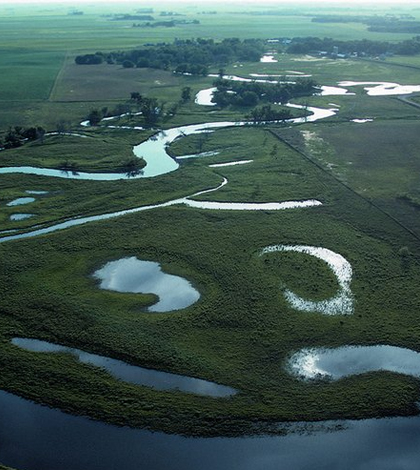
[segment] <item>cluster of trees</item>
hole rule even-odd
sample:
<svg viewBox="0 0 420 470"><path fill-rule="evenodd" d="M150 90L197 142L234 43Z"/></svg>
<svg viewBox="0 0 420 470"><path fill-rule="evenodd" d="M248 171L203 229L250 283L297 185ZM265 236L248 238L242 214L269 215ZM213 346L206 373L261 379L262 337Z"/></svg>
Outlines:
<svg viewBox="0 0 420 470"><path fill-rule="evenodd" d="M376 41L364 39L360 40L339 41L332 38L322 38L314 37L294 38L290 44L286 49L286 52L294 54L304 54L322 51L332 53L335 47L339 48L340 53L356 53L360 55L375 56L387 53L391 53L401 55L414 55L420 53L420 36L416 36L412 38L398 43L390 43L386 41Z"/></svg>
<svg viewBox="0 0 420 470"><path fill-rule="evenodd" d="M81 65L95 65L100 64L104 62L104 56L102 53L98 52L94 54L78 55L75 59L76 64Z"/></svg>
<svg viewBox="0 0 420 470"><path fill-rule="evenodd" d="M210 66L222 66L237 61L258 61L264 52L264 41L256 39L247 39L242 41L236 38L231 38L216 42L212 39L197 39L177 40L170 44L166 43L146 46L139 49L106 53L100 52L78 56L75 60L77 64L94 64L104 62L121 64L126 67L148 67L167 70L174 70L180 73L189 73L195 75L206 75Z"/></svg>
<svg viewBox="0 0 420 470"><path fill-rule="evenodd" d="M150 15L146 15L142 14L138 15L124 14L117 14L112 17L113 22L114 21L128 20L149 21L154 21L154 17Z"/></svg>
<svg viewBox="0 0 420 470"><path fill-rule="evenodd" d="M127 103L126 103L116 105L113 109L109 109L108 107L104 107L100 109L92 109L89 114L87 118L89 120L90 124L94 126L98 125L103 118L114 116L119 116L123 114L127 114L131 113L131 106Z"/></svg>
<svg viewBox="0 0 420 470"><path fill-rule="evenodd" d="M184 19L182 20L176 20L158 21L152 22L154 23L149 22L143 23L133 24L133 27L153 27L151 28L160 27L174 27L178 25L200 24L200 21L196 19L192 20L188 20Z"/></svg>
<svg viewBox="0 0 420 470"><path fill-rule="evenodd" d="M46 131L41 126L25 128L19 126L15 126L14 128L9 128L4 137L0 142L0 147L7 149L19 147L25 143L29 141L42 140Z"/></svg>
<svg viewBox="0 0 420 470"><path fill-rule="evenodd" d="M214 92L212 101L218 105L223 107L228 105L245 106L254 106L261 102L278 103L282 104L287 103L290 99L305 96L310 96L320 91L318 85L315 80L304 78L298 79L293 83L278 83L276 84L255 82L238 82L219 78L214 82L214 86L218 89Z"/></svg>
<svg viewBox="0 0 420 470"><path fill-rule="evenodd" d="M420 21L387 21L389 22L371 24L368 28L369 31L376 32L399 33L407 33L416 34L420 33Z"/></svg>
<svg viewBox="0 0 420 470"><path fill-rule="evenodd" d="M154 98L145 97L138 92L131 92L130 101L126 103L119 104L111 110L106 107L99 109L95 108L90 111L87 117L88 120L92 126L96 126L100 123L102 119L113 116L129 115L133 113L133 106L137 112L141 113L145 125L151 127L155 125L163 119L171 117L177 112L177 104L166 109L165 104ZM181 102L188 102L191 98L191 91L190 87L184 87L181 94Z"/></svg>
<svg viewBox="0 0 420 470"><path fill-rule="evenodd" d="M292 113L287 109L274 109L269 105L263 105L263 106L255 108L245 117L252 120L257 123L259 122L278 121L283 121L293 118Z"/></svg>

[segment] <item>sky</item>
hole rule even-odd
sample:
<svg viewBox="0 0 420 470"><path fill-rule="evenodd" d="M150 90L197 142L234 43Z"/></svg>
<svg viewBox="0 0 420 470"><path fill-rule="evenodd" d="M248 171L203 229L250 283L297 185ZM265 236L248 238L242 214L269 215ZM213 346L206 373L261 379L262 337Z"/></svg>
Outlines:
<svg viewBox="0 0 420 470"><path fill-rule="evenodd" d="M90 4L97 3L132 4L137 7L154 5L158 6L162 3L167 4L171 3L175 5L180 3L209 4L213 4L222 2L226 4L226 0L165 0L161 1L157 0L144 0L142 1L136 0L52 0L0 0L0 5L33 4L69 4L78 5L84 3ZM306 4L313 4L317 3L330 4L338 6L352 6L355 4L367 4L372 5L376 4L381 5L385 4L406 5L416 5L420 7L420 0L258 0L230 0L230 3L252 3L285 5Z"/></svg>

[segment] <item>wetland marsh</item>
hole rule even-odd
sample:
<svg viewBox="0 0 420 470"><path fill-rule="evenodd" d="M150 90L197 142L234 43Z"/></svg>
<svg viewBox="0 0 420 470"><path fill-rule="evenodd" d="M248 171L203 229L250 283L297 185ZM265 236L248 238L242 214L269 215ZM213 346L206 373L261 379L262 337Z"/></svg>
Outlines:
<svg viewBox="0 0 420 470"><path fill-rule="evenodd" d="M0 126L0 136L7 136L9 123L27 126L28 116L36 116L47 129L42 139L0 152L0 289L0 413L8 426L0 437L0 462L22 470L73 468L110 468L116 462L129 470L144 461L152 468L193 468L199 460L208 468L301 468L309 462L321 468L360 468L378 460L379 449L386 445L386 462L396 466L403 448L410 470L418 467L419 339L420 237L418 179L420 137L415 130L420 114L415 95L420 89L417 70L412 60L397 66L394 61L350 57L346 59L280 52L268 41L259 60L240 60L197 76L152 68L121 67L116 64L74 65L75 53L92 52L93 37L66 57L48 98L45 90L24 90L22 103L10 105ZM319 91L272 105L292 112L290 119L252 121L252 106L220 106L212 102L216 77L241 83L271 85L314 77ZM158 99L155 112L166 111L152 126L135 102L136 92ZM133 40L131 29L117 39L114 30L108 41L110 51ZM120 112L104 112L93 126L86 119L90 110L114 106ZM50 82L59 69L56 51L48 55ZM123 25L92 14L97 35L101 24ZM90 452L76 436L89 437L94 444ZM205 30L212 20L196 13ZM346 446L346 464L338 456ZM42 11L34 24L44 24ZM406 439L395 438L404 430Z"/></svg>

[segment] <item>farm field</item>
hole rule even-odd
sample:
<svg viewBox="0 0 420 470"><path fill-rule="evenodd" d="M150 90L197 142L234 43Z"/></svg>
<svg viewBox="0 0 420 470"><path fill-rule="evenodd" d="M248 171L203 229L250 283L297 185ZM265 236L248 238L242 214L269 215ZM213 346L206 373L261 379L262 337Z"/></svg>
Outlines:
<svg viewBox="0 0 420 470"><path fill-rule="evenodd" d="M84 15L69 14L69 7L33 5L32 17L21 6L0 7L0 133L3 142L15 127L42 126L46 133L0 152L0 390L75 415L113 425L191 437L234 437L288 434L287 426L301 423L306 431L315 423L380 418L418 416L420 372L400 364L350 372L338 380L319 366L312 378L304 378L311 364L293 374L293 357L300 352L356 347L392 346L415 356L420 353L419 291L420 275L420 137L417 130L420 116L420 56L394 56L381 60L353 57L337 58L272 51L273 43L264 42L265 51L274 57L268 62L238 60L209 66L209 75L189 75L156 68L123 67L119 64L76 65L76 55L132 49L150 43L202 37L217 40L234 36L241 39L304 36L399 41L414 35L370 32L363 23L315 23L313 7L267 14L266 6L214 5L215 13L182 5L178 12L200 23L163 27L132 27L133 20L110 20L115 13L135 13L133 5L81 6ZM289 119L252 120L254 106L237 103L225 106L202 105L196 94L213 86L216 78L296 81L301 76L315 81L318 92L271 104L275 110L291 110ZM133 258L156 263L167 278L183 279L199 296L182 308L154 311L161 294L150 291L105 287L96 273L110 263ZM142 385L113 374L107 367L112 362L204 381L214 387L229 387L229 396ZM400 93L374 95L369 88L385 82L414 88ZM20 339L46 342L57 351L19 347ZM3 459L0 445L0 462L25 470L18 459ZM91 354L103 361L103 368L83 359ZM173 4L161 5L152 14L161 20L158 12L173 9ZM147 103L158 117L148 122ZM417 20L420 12L407 6L406 10ZM387 11L365 9L357 14ZM331 7L322 14L341 12Z"/></svg>

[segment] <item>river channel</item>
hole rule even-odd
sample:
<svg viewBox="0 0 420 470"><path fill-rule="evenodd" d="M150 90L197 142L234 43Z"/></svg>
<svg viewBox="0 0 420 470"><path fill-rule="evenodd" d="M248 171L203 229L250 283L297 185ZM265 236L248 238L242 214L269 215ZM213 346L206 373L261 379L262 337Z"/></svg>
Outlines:
<svg viewBox="0 0 420 470"><path fill-rule="evenodd" d="M420 417L376 420L328 422L319 425L308 425L314 431L310 434L298 432L278 437L199 439L113 426L70 415L39 405L4 392L0 392L0 461L21 470L198 470L306 470L418 470L420 459Z"/></svg>
<svg viewBox="0 0 420 470"><path fill-rule="evenodd" d="M24 470L112 470L116 469L185 470L281 470L321 469L326 470L396 470L418 470L420 459L420 417L354 421L327 422L320 424L308 423L287 428L287 436L197 439L114 426L66 414L58 410L48 408L0 390L0 462ZM161 132L133 149L134 153L145 158L147 165L139 177L151 177L176 170L179 164L167 154L166 147L178 137L232 126L245 126L245 122L218 122L179 127ZM60 229L135 212L178 204L211 209L252 210L263 210L263 206L226 203L224 207L209 206L210 202L195 201L190 198L210 191L203 192L158 205L70 220L64 223L29 233L3 237L0 242L50 233ZM57 177L106 180L127 178L122 174L64 173L58 170L29 167L0 168L0 173L23 173ZM306 118L293 119L290 123L311 122L336 114L336 109L307 108L314 114ZM266 203L276 205L265 209L280 210L287 208L318 206L322 202L310 201L293 201L291 206L285 207L280 203ZM347 82L340 86L355 86L361 83ZM297 104L289 107L303 108Z"/></svg>

